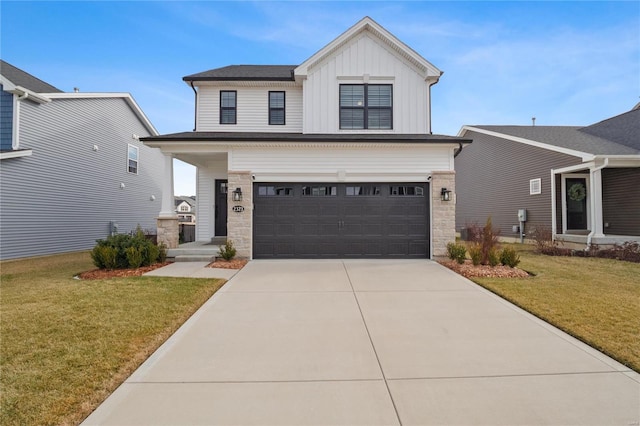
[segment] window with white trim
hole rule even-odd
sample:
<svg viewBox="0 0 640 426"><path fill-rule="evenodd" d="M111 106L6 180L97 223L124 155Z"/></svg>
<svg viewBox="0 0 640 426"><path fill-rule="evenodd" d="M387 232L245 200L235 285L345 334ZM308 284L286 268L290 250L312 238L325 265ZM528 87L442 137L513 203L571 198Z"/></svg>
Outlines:
<svg viewBox="0 0 640 426"><path fill-rule="evenodd" d="M181 205L180 207L180 211L183 212L189 212L189 206L187 205Z"/></svg>
<svg viewBox="0 0 640 426"><path fill-rule="evenodd" d="M393 114L392 107L392 85L388 84L341 84L339 89L340 125L340 129L392 129Z"/></svg>
<svg viewBox="0 0 640 426"><path fill-rule="evenodd" d="M139 148L134 145L128 144L128 172L134 174L138 174L139 152Z"/></svg>
<svg viewBox="0 0 640 426"><path fill-rule="evenodd" d="M530 182L530 195L536 195L541 194L541 178L536 178L538 179L531 179Z"/></svg>

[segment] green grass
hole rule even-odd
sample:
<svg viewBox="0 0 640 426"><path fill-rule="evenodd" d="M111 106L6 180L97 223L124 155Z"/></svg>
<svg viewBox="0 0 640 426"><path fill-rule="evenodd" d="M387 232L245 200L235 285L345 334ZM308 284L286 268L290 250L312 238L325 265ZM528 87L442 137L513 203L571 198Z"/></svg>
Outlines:
<svg viewBox="0 0 640 426"><path fill-rule="evenodd" d="M607 259L551 256L535 254L531 248L518 246L518 250L522 261L519 267L536 275L527 279L473 278L475 282L608 355L640 373L640 264Z"/></svg>
<svg viewBox="0 0 640 426"><path fill-rule="evenodd" d="M75 274L94 268L87 252L0 263L0 347L1 389L0 423L4 425L31 424L77 424L103 400L223 284L223 280L144 277L122 278L94 281L72 279Z"/></svg>

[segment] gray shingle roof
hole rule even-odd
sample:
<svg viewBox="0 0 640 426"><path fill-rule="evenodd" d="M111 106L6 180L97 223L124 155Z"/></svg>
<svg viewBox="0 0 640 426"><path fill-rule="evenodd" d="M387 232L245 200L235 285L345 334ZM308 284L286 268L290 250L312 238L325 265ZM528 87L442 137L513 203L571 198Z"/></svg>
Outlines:
<svg viewBox="0 0 640 426"><path fill-rule="evenodd" d="M590 134L586 131L587 128L576 126L511 126L489 125L478 125L473 127L522 138L551 145L597 155L635 155L640 154L640 148L634 148L632 144L628 145L623 144L610 140L601 127L597 129L601 136ZM640 134L636 129L635 133L636 143L640 138ZM629 134L630 139L633 136Z"/></svg>
<svg viewBox="0 0 640 426"><path fill-rule="evenodd" d="M36 93L58 93L62 91L55 87L18 68L10 64L3 60L0 60L0 74L17 86L21 86Z"/></svg>
<svg viewBox="0 0 640 426"><path fill-rule="evenodd" d="M183 81L294 81L293 71L298 65L231 65L183 77Z"/></svg>
<svg viewBox="0 0 640 426"><path fill-rule="evenodd" d="M633 110L580 129L580 131L585 133L605 139L640 151L640 109L634 108Z"/></svg>
<svg viewBox="0 0 640 426"><path fill-rule="evenodd" d="M231 142L286 142L361 142L384 143L388 142L409 143L472 143L471 139L444 135L418 134L315 134L289 133L244 132L183 132L171 134L141 138L142 141L168 142L172 141Z"/></svg>

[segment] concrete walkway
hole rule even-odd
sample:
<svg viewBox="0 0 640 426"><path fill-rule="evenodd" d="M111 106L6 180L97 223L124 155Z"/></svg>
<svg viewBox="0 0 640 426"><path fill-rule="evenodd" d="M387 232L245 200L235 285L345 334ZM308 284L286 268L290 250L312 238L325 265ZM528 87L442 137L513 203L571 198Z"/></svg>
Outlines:
<svg viewBox="0 0 640 426"><path fill-rule="evenodd" d="M226 284L84 422L88 424L209 425L538 425L638 425L640 421L640 375L435 263L423 260L353 260L295 261L252 261Z"/></svg>

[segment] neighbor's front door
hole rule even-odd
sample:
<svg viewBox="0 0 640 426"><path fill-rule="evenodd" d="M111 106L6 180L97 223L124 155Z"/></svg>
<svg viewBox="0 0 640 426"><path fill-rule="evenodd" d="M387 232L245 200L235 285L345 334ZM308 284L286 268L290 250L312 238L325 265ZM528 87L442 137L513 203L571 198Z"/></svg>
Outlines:
<svg viewBox="0 0 640 426"><path fill-rule="evenodd" d="M215 180L215 236L227 236L227 204L228 180Z"/></svg>
<svg viewBox="0 0 640 426"><path fill-rule="evenodd" d="M586 178L567 178L565 184L566 210L567 230L584 230L588 229L587 204L587 187Z"/></svg>

